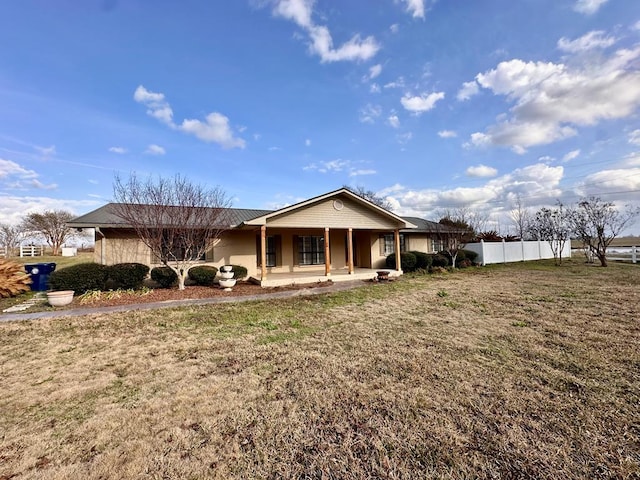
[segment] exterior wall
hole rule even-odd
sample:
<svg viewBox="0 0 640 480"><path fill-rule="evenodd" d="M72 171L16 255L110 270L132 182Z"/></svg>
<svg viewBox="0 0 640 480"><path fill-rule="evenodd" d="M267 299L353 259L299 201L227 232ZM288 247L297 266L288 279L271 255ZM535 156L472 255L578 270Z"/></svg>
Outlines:
<svg viewBox="0 0 640 480"><path fill-rule="evenodd" d="M392 220L377 212L360 204L346 196L339 196L271 218L268 222L267 227L308 228L337 228L346 229L350 227L354 229L393 229L399 226ZM333 206L336 199L341 201L343 205L342 209L338 210Z"/></svg>
<svg viewBox="0 0 640 480"><path fill-rule="evenodd" d="M97 262L109 265L120 263L139 263L151 265L151 255L149 250L135 235L132 231L113 229L103 229L104 238L100 238L95 245L94 257Z"/></svg>
<svg viewBox="0 0 640 480"><path fill-rule="evenodd" d="M418 233L414 234L405 234L405 244L407 251L417 251L427 253L432 253L432 243L431 239L428 234L422 234Z"/></svg>
<svg viewBox="0 0 640 480"><path fill-rule="evenodd" d="M249 276L254 276L258 273L256 250L256 235L255 231L247 230L235 230L226 232L216 241L211 249L207 252L205 264L215 266L219 268L224 265L240 265L246 268Z"/></svg>

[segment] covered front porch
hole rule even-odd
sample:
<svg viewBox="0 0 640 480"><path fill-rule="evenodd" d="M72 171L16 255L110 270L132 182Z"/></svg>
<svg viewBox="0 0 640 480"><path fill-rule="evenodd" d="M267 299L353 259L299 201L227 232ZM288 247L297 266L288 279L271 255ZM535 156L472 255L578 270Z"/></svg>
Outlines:
<svg viewBox="0 0 640 480"><path fill-rule="evenodd" d="M351 274L348 269L337 269L331 270L330 274L326 276L324 268L318 269L315 268L304 271L276 273L271 273L262 280L259 275L249 277L250 281L264 287L275 287L280 286L309 284L328 281L338 282L353 281L362 281L371 280L376 277L379 269L361 268L355 267ZM395 277L400 276L403 272L395 270L382 269L389 272L389 277Z"/></svg>

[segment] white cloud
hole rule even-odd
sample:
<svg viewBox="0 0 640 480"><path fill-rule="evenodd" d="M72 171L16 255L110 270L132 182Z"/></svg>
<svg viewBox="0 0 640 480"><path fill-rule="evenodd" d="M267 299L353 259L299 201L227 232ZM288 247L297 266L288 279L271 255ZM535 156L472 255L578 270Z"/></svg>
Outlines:
<svg viewBox="0 0 640 480"><path fill-rule="evenodd" d="M127 149L126 148L114 146L115 147L111 147L107 150L110 152L118 154L123 154L127 153Z"/></svg>
<svg viewBox="0 0 640 480"><path fill-rule="evenodd" d="M400 76L394 81L386 83L386 84L382 87L386 89L393 88L404 88L405 86L405 81L404 77Z"/></svg>
<svg viewBox="0 0 640 480"><path fill-rule="evenodd" d="M399 128L400 124L400 122L398 116L394 114L395 115L390 115L387 120L387 123L394 128Z"/></svg>
<svg viewBox="0 0 640 480"><path fill-rule="evenodd" d="M557 43L558 48L563 51L571 53L577 53L599 48L603 49L613 45L617 40L611 36L606 36L604 31L592 31L574 40L570 40L565 37L560 38Z"/></svg>
<svg viewBox="0 0 640 480"><path fill-rule="evenodd" d="M457 133L455 131L449 130L443 130L438 132L438 136L439 136L442 138L453 138L457 137Z"/></svg>
<svg viewBox="0 0 640 480"><path fill-rule="evenodd" d="M10 160L0 159L0 179L7 178L11 176L16 176L22 179L28 179L35 178L39 175L35 171L26 169L15 162Z"/></svg>
<svg viewBox="0 0 640 480"><path fill-rule="evenodd" d="M631 28L633 30L640 31L640 20L636 22Z"/></svg>
<svg viewBox="0 0 640 480"><path fill-rule="evenodd" d="M372 35L363 39L357 34L337 48L334 48L333 39L327 26L317 25L312 20L314 0L276 0L272 11L274 16L280 17L292 21L305 30L311 41L309 47L310 52L318 55L323 63L341 61L363 61L372 58L379 50L380 46Z"/></svg>
<svg viewBox="0 0 640 480"><path fill-rule="evenodd" d="M397 24L392 24L389 28L392 33L396 34L399 30L399 25Z"/></svg>
<svg viewBox="0 0 640 480"><path fill-rule="evenodd" d="M360 122L373 124L378 117L382 114L382 107L378 105L368 104L360 110L359 114L359 118Z"/></svg>
<svg viewBox="0 0 640 480"><path fill-rule="evenodd" d="M573 8L577 12L589 15L596 13L608 0L577 0Z"/></svg>
<svg viewBox="0 0 640 480"><path fill-rule="evenodd" d="M425 0L402 0L406 5L406 10L411 14L413 18L423 18L424 20L425 14Z"/></svg>
<svg viewBox="0 0 640 480"><path fill-rule="evenodd" d="M543 163L548 164L556 160L555 159L553 156L546 155L538 158L538 162L542 162Z"/></svg>
<svg viewBox="0 0 640 480"><path fill-rule="evenodd" d="M54 183L46 185L36 179L32 179L29 183L30 186L37 189L48 190L52 190L57 189L58 185Z"/></svg>
<svg viewBox="0 0 640 480"><path fill-rule="evenodd" d="M624 200L628 200L629 196L627 192L640 190L640 167L635 168L613 169L600 171L585 177L583 184L579 186L578 190L583 196L598 195L605 193L613 193L622 192L621 195Z"/></svg>
<svg viewBox="0 0 640 480"><path fill-rule="evenodd" d="M351 162L347 160L337 159L336 160L326 161L325 162L313 163L302 168L307 171L317 171L321 173L333 173L340 172L350 167Z"/></svg>
<svg viewBox="0 0 640 480"><path fill-rule="evenodd" d="M0 223L6 223L14 225L19 224L25 214L37 212L42 212L46 210L67 210L77 214L84 213L105 203L104 201L86 200L76 200L53 198L38 196L22 196L0 195Z"/></svg>
<svg viewBox="0 0 640 480"><path fill-rule="evenodd" d="M307 146L307 147L311 145L311 140L309 139L305 139L305 146Z"/></svg>
<svg viewBox="0 0 640 480"><path fill-rule="evenodd" d="M144 86L139 85L134 93L134 101L144 104L147 108L147 114L159 120L174 130L178 130L195 136L201 140L218 144L225 149L232 148L245 148L245 141L241 138L235 136L230 126L228 117L218 112L213 112L207 115L204 121L195 119L184 119L181 125L176 124L173 120L173 112L169 104L166 100L164 94L148 91Z"/></svg>
<svg viewBox="0 0 640 480"><path fill-rule="evenodd" d="M380 85L376 83L372 83L369 89L370 93L380 93L381 91Z"/></svg>
<svg viewBox="0 0 640 480"><path fill-rule="evenodd" d="M50 157L55 155L56 153L56 149L55 145L50 145L52 146L46 147L34 146L35 149L44 157Z"/></svg>
<svg viewBox="0 0 640 480"><path fill-rule="evenodd" d="M193 134L198 138L206 142L214 142L226 149L235 148L245 148L245 141L240 138L234 137L233 132L229 125L229 119L225 116L216 112L208 114L204 122L196 119L185 119L180 127L182 131Z"/></svg>
<svg viewBox="0 0 640 480"><path fill-rule="evenodd" d="M580 149L576 149L569 152L563 156L562 161L564 162L568 162L576 158L580 155L581 151Z"/></svg>
<svg viewBox="0 0 640 480"><path fill-rule="evenodd" d="M510 147L518 153L524 153L528 147L549 144L578 134L576 127L597 124L601 121L626 117L633 114L640 105L640 74L635 65L640 54L640 45L631 50L626 49L620 50L596 64L591 60L585 64L575 63L571 65L536 62L525 62L518 59L502 62L494 69L477 75L476 80L480 86L491 91L496 95L504 95L513 106L507 115L503 115L498 123L487 128L486 132L477 132L472 135L470 144L478 146L496 145Z"/></svg>
<svg viewBox="0 0 640 480"><path fill-rule="evenodd" d="M349 174L350 177L360 176L367 175L373 175L377 173L377 171L372 169L360 169L356 170L352 170Z"/></svg>
<svg viewBox="0 0 640 480"><path fill-rule="evenodd" d="M154 144L150 144L147 148L144 153L146 154L155 155L164 155L166 154L166 150L162 147L158 145Z"/></svg>
<svg viewBox="0 0 640 480"><path fill-rule="evenodd" d="M381 64L377 64L369 68L369 73L368 77L369 79L373 79L377 77L381 74L382 70L382 66Z"/></svg>
<svg viewBox="0 0 640 480"><path fill-rule="evenodd" d="M429 94L424 94L420 96L411 96L407 94L400 100L405 109L419 115L434 108L436 102L444 98L445 96L444 92L436 92Z"/></svg>
<svg viewBox="0 0 640 480"><path fill-rule="evenodd" d="M629 135L628 142L633 145L637 145L640 146L640 129L637 129L629 133Z"/></svg>
<svg viewBox="0 0 640 480"><path fill-rule="evenodd" d="M460 101L467 100L479 93L479 87L476 81L472 81L468 82L464 82L457 94L456 98Z"/></svg>
<svg viewBox="0 0 640 480"><path fill-rule="evenodd" d="M465 172L466 175L472 177L492 177L496 176L498 172L495 168L480 164L480 165L468 167Z"/></svg>

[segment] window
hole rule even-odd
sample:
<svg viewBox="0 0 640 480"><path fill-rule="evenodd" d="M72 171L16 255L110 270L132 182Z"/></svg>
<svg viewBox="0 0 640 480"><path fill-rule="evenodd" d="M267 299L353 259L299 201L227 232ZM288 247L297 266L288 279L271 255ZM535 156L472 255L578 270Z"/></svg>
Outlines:
<svg viewBox="0 0 640 480"><path fill-rule="evenodd" d="M300 265L319 265L325 263L324 244L324 236L298 236L298 259Z"/></svg>
<svg viewBox="0 0 640 480"><path fill-rule="evenodd" d="M276 238L273 236L266 236L266 267L276 267Z"/></svg>
<svg viewBox="0 0 640 480"><path fill-rule="evenodd" d="M206 241L204 237L198 238L193 238L193 244L189 245L183 239L178 238L174 233L164 232L163 238L162 253L163 258L172 261L186 261L205 260L206 254ZM197 255L199 251L203 252L199 255Z"/></svg>
<svg viewBox="0 0 640 480"><path fill-rule="evenodd" d="M433 238L431 242L432 244L432 251L435 253L445 250L445 243L443 239L439 238Z"/></svg>
<svg viewBox="0 0 640 480"><path fill-rule="evenodd" d="M381 236L381 254L385 256L395 253L395 234L386 234ZM406 252L406 245L405 238L404 234L400 234L400 252Z"/></svg>

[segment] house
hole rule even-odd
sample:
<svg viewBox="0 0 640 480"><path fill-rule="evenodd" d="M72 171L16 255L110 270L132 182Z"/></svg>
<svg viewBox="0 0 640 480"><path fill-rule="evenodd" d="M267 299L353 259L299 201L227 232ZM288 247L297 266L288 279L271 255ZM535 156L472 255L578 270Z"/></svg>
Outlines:
<svg viewBox="0 0 640 480"><path fill-rule="evenodd" d="M294 283L307 283L331 279L335 281L373 277L378 269L386 268L386 257L396 251L419 250L431 253L436 245L434 237L438 224L417 218L403 218L347 190L342 188L275 211L243 209L230 209L225 217L230 219L228 227L207 251L202 263L219 267L226 264L242 265L247 268L249 277L264 286L273 286ZM108 204L67 223L74 228L95 228L95 261L104 264L136 262L155 267L161 263L113 211L113 204ZM393 275L402 274L398 257Z"/></svg>

